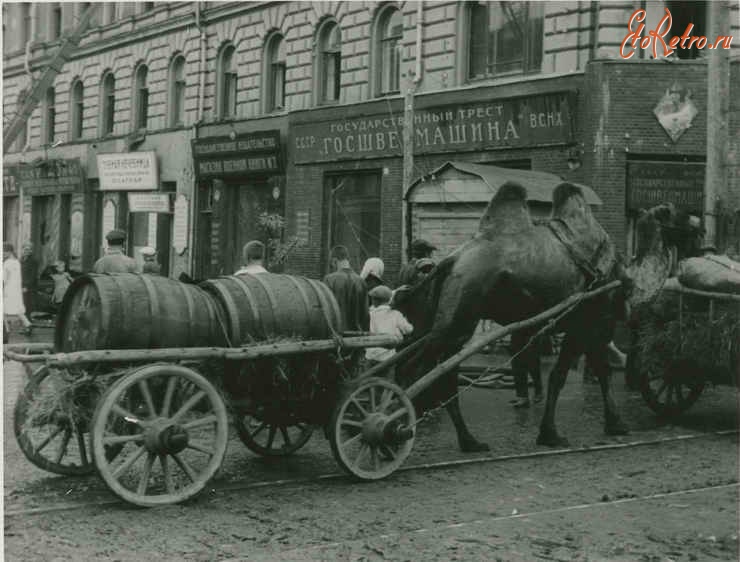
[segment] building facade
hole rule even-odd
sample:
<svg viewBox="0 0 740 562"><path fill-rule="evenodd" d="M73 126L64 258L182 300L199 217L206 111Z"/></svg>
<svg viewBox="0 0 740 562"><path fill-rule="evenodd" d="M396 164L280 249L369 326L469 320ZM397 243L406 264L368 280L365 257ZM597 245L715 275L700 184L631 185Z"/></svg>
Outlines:
<svg viewBox="0 0 740 562"><path fill-rule="evenodd" d="M339 243L347 246L357 270L368 256L381 256L393 284L411 236L466 238L474 232L486 199L462 188L431 192L432 172L449 160L544 171L592 186L604 203L595 213L625 252L631 249L631 223L637 208L668 199L700 215L707 140L707 50L681 49L668 60L655 60L651 49L623 49L631 16L644 9L646 30L655 29L669 9L674 31L693 23L693 36L709 35L709 3L637 0L618 2L317 2L97 3L92 24L4 159L4 238L19 243L30 240L43 264L66 258L74 269L87 270L103 250L103 234L113 226L129 231L129 253L144 245L156 246L166 273L208 277L236 270L243 242L266 235L271 216L285 218L284 240L291 248L284 270L317 277L327 272L329 248ZM89 3L3 4L4 29L3 120L11 118L38 75ZM727 150L728 206L740 209L740 95L730 95L727 123L731 139ZM736 1L724 3L730 26L730 90L738 92L740 40L739 5Z"/></svg>

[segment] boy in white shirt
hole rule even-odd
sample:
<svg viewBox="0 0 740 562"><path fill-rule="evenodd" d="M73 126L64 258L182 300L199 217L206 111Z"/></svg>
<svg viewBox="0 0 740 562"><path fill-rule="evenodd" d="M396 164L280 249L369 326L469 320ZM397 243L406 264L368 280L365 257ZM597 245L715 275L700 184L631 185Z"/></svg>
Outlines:
<svg viewBox="0 0 740 562"><path fill-rule="evenodd" d="M384 285L380 285L371 290L368 294L371 300L372 305L369 312L370 318L370 333L375 334L386 334L398 336L404 336L412 333L413 327L401 312L390 308L390 302L392 295L391 289ZM390 358L396 353L394 349L378 348L367 348L366 353L366 359L371 366Z"/></svg>

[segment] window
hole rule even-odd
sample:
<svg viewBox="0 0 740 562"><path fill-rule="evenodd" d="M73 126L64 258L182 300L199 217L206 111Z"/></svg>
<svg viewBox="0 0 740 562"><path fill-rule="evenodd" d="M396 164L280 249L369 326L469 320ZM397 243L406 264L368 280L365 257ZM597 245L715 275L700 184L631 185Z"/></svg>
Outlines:
<svg viewBox="0 0 740 562"><path fill-rule="evenodd" d="M328 21L320 27L318 38L319 51L318 60L319 68L316 74L319 78L320 82L320 102L335 102L339 100L341 83L341 34L339 26L333 21Z"/></svg>
<svg viewBox="0 0 740 562"><path fill-rule="evenodd" d="M51 40L55 40L61 38L62 28L62 8L60 3L52 3L51 6Z"/></svg>
<svg viewBox="0 0 740 562"><path fill-rule="evenodd" d="M170 101L169 116L169 126L175 126L184 124L184 112L185 90L186 83L184 75L185 59L183 55L178 55L174 57L170 66L170 84L169 97Z"/></svg>
<svg viewBox="0 0 740 562"><path fill-rule="evenodd" d="M81 138L83 133L84 103L84 91L82 82L80 80L76 80L73 84L71 94L71 132L71 140L76 140Z"/></svg>
<svg viewBox="0 0 740 562"><path fill-rule="evenodd" d="M46 144L51 144L54 142L55 134L55 118L56 114L55 109L55 91L53 87L51 87L46 90L44 111L45 117L45 133L44 138Z"/></svg>
<svg viewBox="0 0 740 562"><path fill-rule="evenodd" d="M389 6L379 13L376 31L377 43L375 48L376 72L376 95L382 95L400 92L400 66L401 42L403 31L403 21L401 12L393 6Z"/></svg>
<svg viewBox="0 0 740 562"><path fill-rule="evenodd" d="M381 176L379 172L362 172L351 175L330 175L325 178L325 187L328 204L328 233L327 256L330 248L336 245L345 245L349 252L351 264L356 268L360 268L367 258L380 255L381 202L380 197Z"/></svg>
<svg viewBox="0 0 740 562"><path fill-rule="evenodd" d="M268 39L266 43L265 55L266 67L263 74L266 78L265 85L265 112L282 111L285 107L286 52L285 51L285 42L283 36L278 33L274 33Z"/></svg>
<svg viewBox="0 0 740 562"><path fill-rule="evenodd" d="M147 128L149 93L147 83L148 67L142 63L137 69L135 73L135 91L134 96L135 100L134 115L134 130Z"/></svg>
<svg viewBox="0 0 740 562"><path fill-rule="evenodd" d="M25 2L21 4L21 9L22 40L24 44L32 39L32 18L31 3Z"/></svg>
<svg viewBox="0 0 740 562"><path fill-rule="evenodd" d="M115 79L112 72L108 72L104 74L102 83L101 100L102 113L101 114L101 136L112 134L114 130L115 102Z"/></svg>
<svg viewBox="0 0 740 562"><path fill-rule="evenodd" d="M672 20L672 30L676 30L674 35L679 35L679 29L681 33L691 24L694 26L690 35L699 37L709 35L708 2L695 0L670 0L666 2L666 8L670 9ZM703 52L694 45L689 49L676 49L676 56L680 59L695 59L701 57ZM710 41L714 38L709 37Z"/></svg>
<svg viewBox="0 0 740 562"><path fill-rule="evenodd" d="M222 48L219 60L219 80L217 85L218 91L218 99L217 114L220 119L224 119L234 117L236 113L237 77L234 61L235 48L232 44L228 44Z"/></svg>
<svg viewBox="0 0 740 562"><path fill-rule="evenodd" d="M543 50L543 14L544 2L506 2L470 2L468 10L468 70L467 75L468 79L479 79L503 74L537 72L541 69Z"/></svg>

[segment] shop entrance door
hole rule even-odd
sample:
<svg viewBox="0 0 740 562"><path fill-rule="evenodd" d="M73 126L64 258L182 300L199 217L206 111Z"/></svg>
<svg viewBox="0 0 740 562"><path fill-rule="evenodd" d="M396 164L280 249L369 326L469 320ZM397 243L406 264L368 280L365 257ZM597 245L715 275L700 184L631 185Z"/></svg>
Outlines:
<svg viewBox="0 0 740 562"><path fill-rule="evenodd" d="M59 219L59 211L55 212L55 195L45 195L32 197L32 242L34 250L34 256L37 260L39 265L39 272L42 272L57 259L57 243Z"/></svg>

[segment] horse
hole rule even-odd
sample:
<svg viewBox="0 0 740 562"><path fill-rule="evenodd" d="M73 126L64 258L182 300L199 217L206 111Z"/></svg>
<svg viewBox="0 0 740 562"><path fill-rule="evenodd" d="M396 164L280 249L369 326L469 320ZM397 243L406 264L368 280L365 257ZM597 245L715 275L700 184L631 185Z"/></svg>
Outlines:
<svg viewBox="0 0 740 562"><path fill-rule="evenodd" d="M593 216L580 188L568 182L560 183L554 191L552 216L548 222L535 224L529 214L525 187L508 181L495 194L481 219L478 234L440 262L420 284L396 296L394 305L414 324L416 338L426 336L423 345L399 365L397 378L402 385L409 384L458 351L472 335L479 320L489 319L503 325L533 316L577 293L620 279L621 288L581 303L557 322L553 329L566 333L558 357L548 379L546 403L536 443L549 446L564 446L568 440L558 434L555 424L555 407L569 369L582 354L586 355L600 383L604 406L605 432L611 435L624 435L629 430L619 416L610 386L611 369L607 359L607 347L612 340L617 319L625 317L628 299L639 302L651 299L667 279L670 260L667 244L669 230L674 229L677 213L671 205L661 205L641 213L636 224L640 246L637 257L628 268L610 238ZM443 375L414 402L420 412L444 402L456 429L460 449L465 452L486 451L489 447L475 438L465 424L457 396L457 371L453 370ZM536 350L524 348L538 328L515 333L512 337L513 370L520 373L534 365Z"/></svg>

